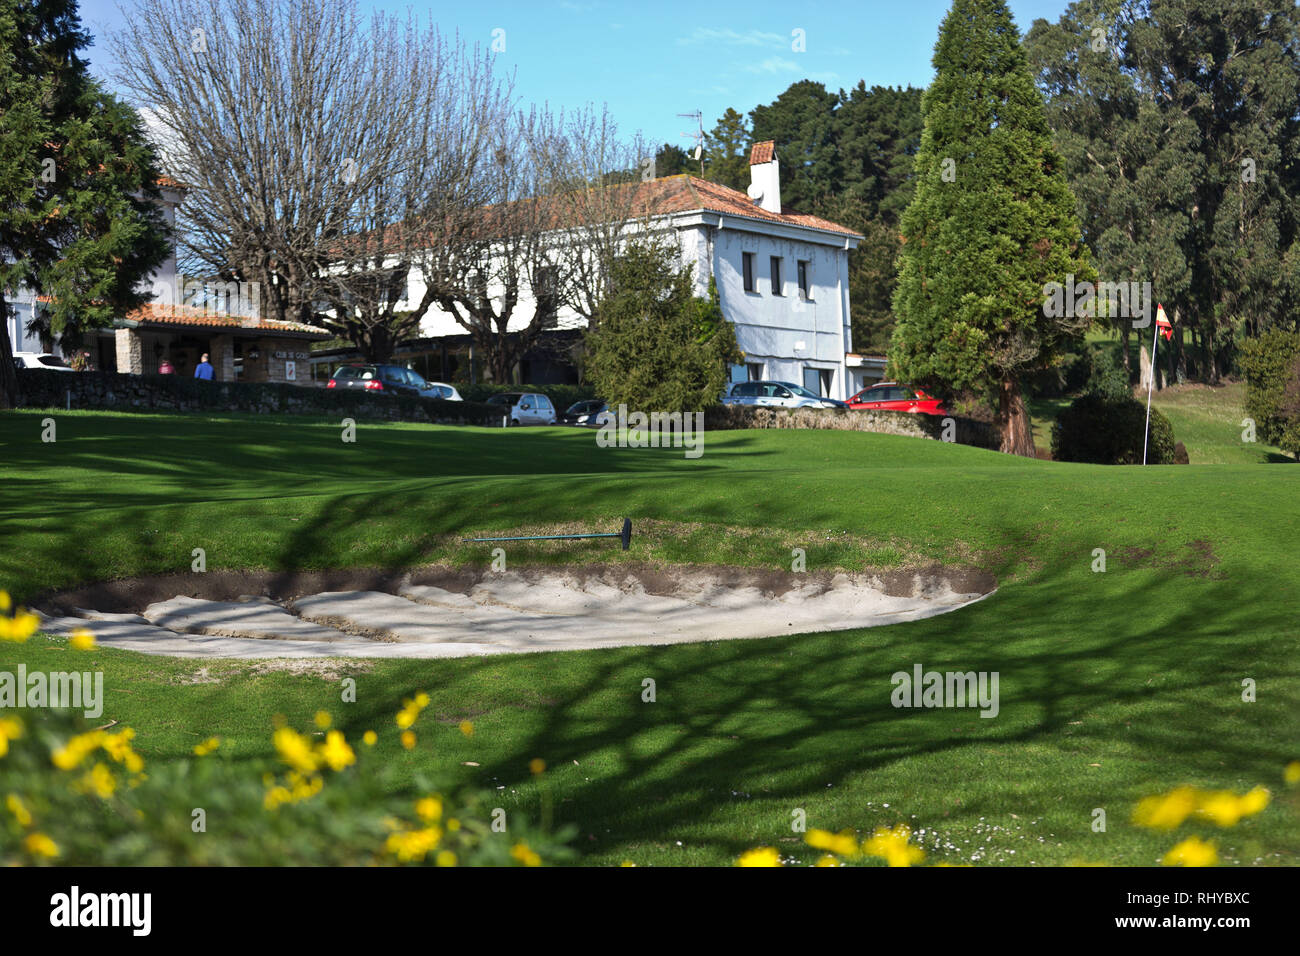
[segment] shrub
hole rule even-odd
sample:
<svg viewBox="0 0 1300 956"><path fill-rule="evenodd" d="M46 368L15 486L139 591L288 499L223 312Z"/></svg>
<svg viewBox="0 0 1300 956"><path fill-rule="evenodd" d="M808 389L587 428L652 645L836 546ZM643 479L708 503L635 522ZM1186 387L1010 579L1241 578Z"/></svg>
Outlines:
<svg viewBox="0 0 1300 956"><path fill-rule="evenodd" d="M1091 354L1091 364L1085 386L1085 393L1099 396L1108 401L1115 402L1132 397L1132 387L1128 371L1123 366L1117 349L1104 348L1095 350Z"/></svg>
<svg viewBox="0 0 1300 956"><path fill-rule="evenodd" d="M1058 415L1052 434L1052 456L1054 460L1106 464L1140 464L1142 460L1146 407L1144 403L1126 396L1118 400L1109 400L1100 395L1090 394L1079 398ZM1167 418L1152 407L1147 462L1153 464L1173 464L1175 456L1175 444L1172 427Z"/></svg>
<svg viewBox="0 0 1300 956"><path fill-rule="evenodd" d="M1276 330L1247 341L1242 349L1241 364L1247 380L1246 414L1255 421L1259 438L1300 456L1300 333Z"/></svg>

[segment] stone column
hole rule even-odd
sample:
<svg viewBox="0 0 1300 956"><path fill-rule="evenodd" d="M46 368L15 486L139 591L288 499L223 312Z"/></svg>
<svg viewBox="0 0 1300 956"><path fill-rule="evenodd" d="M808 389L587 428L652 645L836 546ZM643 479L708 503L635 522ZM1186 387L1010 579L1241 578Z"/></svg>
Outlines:
<svg viewBox="0 0 1300 956"><path fill-rule="evenodd" d="M226 334L214 337L210 343L211 354L209 359L214 369L214 380L219 381L231 382L235 380L233 345L233 335Z"/></svg>
<svg viewBox="0 0 1300 956"><path fill-rule="evenodd" d="M143 374L143 348L141 336L135 329L127 328L120 328L115 330L115 336L117 371L124 374Z"/></svg>

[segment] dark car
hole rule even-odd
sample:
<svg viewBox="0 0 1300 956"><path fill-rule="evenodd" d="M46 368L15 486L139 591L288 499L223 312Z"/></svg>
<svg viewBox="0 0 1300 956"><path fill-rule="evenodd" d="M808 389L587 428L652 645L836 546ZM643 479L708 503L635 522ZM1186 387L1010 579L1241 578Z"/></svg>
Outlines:
<svg viewBox="0 0 1300 956"><path fill-rule="evenodd" d="M397 365L377 364L343 365L337 369L327 384L326 388L355 388L386 393L408 395L427 398L442 398L441 391L414 371Z"/></svg>
<svg viewBox="0 0 1300 956"><path fill-rule="evenodd" d="M572 404L560 417L559 423L564 425L585 426L595 427L601 423L597 420L600 414L609 408L604 400L584 400Z"/></svg>

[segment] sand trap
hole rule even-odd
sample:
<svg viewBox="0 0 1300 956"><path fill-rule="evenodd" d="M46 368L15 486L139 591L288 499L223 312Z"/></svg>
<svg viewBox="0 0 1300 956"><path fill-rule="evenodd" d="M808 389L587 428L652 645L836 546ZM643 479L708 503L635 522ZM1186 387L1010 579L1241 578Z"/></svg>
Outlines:
<svg viewBox="0 0 1300 956"><path fill-rule="evenodd" d="M53 634L89 626L102 646L188 657L442 657L739 639L870 627L933 616L966 606L992 591L992 580L971 573L783 574L728 568L640 569L611 567L474 574L430 569L390 579L366 577L367 588L317 590L326 579L264 588L271 594L224 596L233 583L204 582L190 594L149 601L135 613L126 594L153 597L165 586L158 582L96 593L93 589L50 602L52 613L43 614L43 630ZM110 610L86 610L87 598L99 597Z"/></svg>

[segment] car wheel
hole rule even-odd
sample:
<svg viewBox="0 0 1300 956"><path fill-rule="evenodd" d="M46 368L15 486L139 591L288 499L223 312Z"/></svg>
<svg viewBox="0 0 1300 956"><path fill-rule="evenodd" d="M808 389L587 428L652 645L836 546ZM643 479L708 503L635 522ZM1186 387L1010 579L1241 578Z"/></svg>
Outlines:
<svg viewBox="0 0 1300 956"><path fill-rule="evenodd" d="M517 427L521 425L518 419L512 418L509 423L510 427Z"/></svg>

